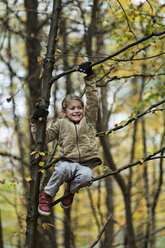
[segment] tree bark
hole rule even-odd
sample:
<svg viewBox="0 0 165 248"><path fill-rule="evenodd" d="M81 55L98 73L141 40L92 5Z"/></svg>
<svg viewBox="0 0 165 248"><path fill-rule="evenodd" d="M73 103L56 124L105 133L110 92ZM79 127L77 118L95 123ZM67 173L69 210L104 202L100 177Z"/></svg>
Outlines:
<svg viewBox="0 0 165 248"><path fill-rule="evenodd" d="M44 108L48 108L50 99L51 84L49 83L52 76L52 73L55 60L54 59L54 54L56 46L58 27L59 20L60 16L61 4L61 0L53 0L53 9L49 34L47 50L43 75L40 107ZM37 210L38 208L39 192L40 178L41 174L38 172L39 166L37 160L32 164L31 171L31 178L32 178L30 186L29 206L28 208L27 221L26 242L25 246L28 248L35 248L37 241L37 226L38 214ZM39 124L37 129L36 138L36 148L39 152L44 151L45 132L46 128L46 116Z"/></svg>
<svg viewBox="0 0 165 248"><path fill-rule="evenodd" d="M114 210L113 191L112 180L114 179L108 178L105 179L106 191L106 200L107 216L112 215L113 217ZM107 227L105 230L105 237L102 245L101 246L101 247L106 248L110 248L114 245L113 244L114 224L112 220L107 226ZM108 104L107 103L107 90L105 87L101 89L102 107L102 120L104 120L105 125L103 125L103 127L106 131L108 127L107 126L108 121L107 121L109 114L109 112L107 108ZM107 157L103 146L104 162L105 166L110 167L109 162L107 159ZM106 139L107 146L110 147L109 137L105 137ZM102 41L101 47L103 47L103 40L98 39L98 40Z"/></svg>
<svg viewBox="0 0 165 248"><path fill-rule="evenodd" d="M131 208L131 204L130 193L127 186L124 181L124 180L120 174L116 174L118 175L115 175L115 178L118 183L121 190L123 194L125 205L126 226L127 242L127 247L131 248L135 248L136 246L134 230L133 225ZM106 136L104 137L100 137L101 144L102 144L105 155L108 162L112 170L116 170L116 167L112 156L110 151L111 149L108 141ZM99 126L102 130L102 125L100 122ZM99 120L101 120L100 117Z"/></svg>
<svg viewBox="0 0 165 248"><path fill-rule="evenodd" d="M29 108L30 116L35 107L35 105L41 95L41 79L39 79L40 75L40 71L41 69L39 64L37 61L37 57L40 56L41 48L40 42L39 38L37 38L39 30L38 29L39 24L38 19L37 6L38 8L38 0L24 0L24 3L27 15L26 20L26 48L28 59L28 72L29 76L28 77L29 97Z"/></svg>

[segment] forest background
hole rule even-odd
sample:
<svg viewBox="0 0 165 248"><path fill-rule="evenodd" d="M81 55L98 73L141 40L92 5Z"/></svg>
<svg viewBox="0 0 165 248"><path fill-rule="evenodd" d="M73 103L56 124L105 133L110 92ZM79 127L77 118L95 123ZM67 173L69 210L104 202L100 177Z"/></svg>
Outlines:
<svg viewBox="0 0 165 248"><path fill-rule="evenodd" d="M106 248L117 247L125 247L132 248L139 247L164 248L165 222L164 204L165 204L163 164L165 143L165 78L164 46L165 30L165 4L163 0L132 1L106 0L51 1L47 0L1 0L0 5L0 121L0 221L0 248L15 248L30 247L51 248L93 247L96 240L96 247ZM50 218L32 216L29 221L29 203L36 206L38 202L38 197L31 199L28 193L34 191L36 163L32 163L31 154L43 156L43 151L37 150L31 135L29 120L39 99L43 105L45 85L51 80L51 88L48 92L46 105L49 109L47 126L58 117L61 107L61 101L66 94L73 93L84 95L84 75L76 71L77 66L84 61L91 61L99 94L100 102L97 127L97 145L103 164L94 170L95 180L90 188L84 188L76 195L75 200L71 209L63 211L57 203L53 208ZM48 170L42 170L44 164L40 163L38 172L40 184L37 195L54 169L54 165ZM49 157L48 162L55 159L57 155L58 147L56 143L49 145L48 153ZM55 19L55 30L52 47L50 42L51 25ZM61 187L56 199L63 195L64 187ZM50 49L54 56L47 56ZM37 228L38 237L34 231L32 227ZM50 64L51 70L46 71ZM56 8L52 9L55 2Z"/></svg>

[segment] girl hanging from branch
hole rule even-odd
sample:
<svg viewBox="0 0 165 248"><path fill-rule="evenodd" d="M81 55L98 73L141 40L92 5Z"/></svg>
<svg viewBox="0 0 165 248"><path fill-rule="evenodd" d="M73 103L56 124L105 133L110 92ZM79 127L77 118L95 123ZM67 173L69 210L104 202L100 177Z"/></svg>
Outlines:
<svg viewBox="0 0 165 248"><path fill-rule="evenodd" d="M57 138L60 147L59 154L58 153L59 161L55 167L55 171L49 180L43 192L39 201L38 211L41 215L50 216L50 204L61 186L65 181L67 184L64 195L69 195L61 201L61 207L66 208L70 207L73 201L74 195L80 188L92 185L93 173L93 168L94 168L102 163L98 155L96 144L96 126L98 107L99 103L98 98L98 94L94 78L94 74L90 62L86 62L79 65L78 71L86 74L84 79L85 83L86 101L85 109L83 100L78 96L70 94L65 97L62 102L62 117L59 117L55 123L53 123L51 127L46 130L46 144ZM35 139L38 119L48 114L48 110L37 108L36 109L31 119L32 134Z"/></svg>

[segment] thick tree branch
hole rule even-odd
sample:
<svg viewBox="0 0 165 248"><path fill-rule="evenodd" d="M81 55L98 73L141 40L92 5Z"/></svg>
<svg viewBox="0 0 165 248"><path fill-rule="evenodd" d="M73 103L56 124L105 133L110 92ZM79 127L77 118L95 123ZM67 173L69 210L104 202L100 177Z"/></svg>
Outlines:
<svg viewBox="0 0 165 248"><path fill-rule="evenodd" d="M92 182L103 179L110 176L115 175L121 172L122 171L135 166L139 164L142 165L143 165L144 162L152 160L154 156L156 156L156 155L165 151L165 147L164 147L159 150L149 155L144 158L139 159L139 160L133 163L131 163L127 165L123 166L118 169L114 171L112 171L103 175L93 178ZM68 193L64 196L63 196L60 198L51 203L50 206L52 207L60 202L68 196L71 194L69 193ZM158 158L159 160L159 157L154 157L156 158L154 159Z"/></svg>

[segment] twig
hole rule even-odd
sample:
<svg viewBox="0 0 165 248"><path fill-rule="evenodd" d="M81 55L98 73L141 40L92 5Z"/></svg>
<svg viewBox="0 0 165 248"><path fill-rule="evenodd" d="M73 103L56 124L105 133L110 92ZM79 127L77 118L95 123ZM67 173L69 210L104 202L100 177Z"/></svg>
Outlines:
<svg viewBox="0 0 165 248"><path fill-rule="evenodd" d="M122 5L119 0L117 0L117 1L122 9L126 18L127 23L129 30L129 32L131 32L136 40L137 40L137 38L132 30L130 25L129 22L127 15Z"/></svg>
<svg viewBox="0 0 165 248"><path fill-rule="evenodd" d="M106 222L98 235L96 239L89 247L90 248L94 247L99 241L108 224L112 217L111 214L108 218L107 222Z"/></svg>
<svg viewBox="0 0 165 248"><path fill-rule="evenodd" d="M150 2L148 1L150 0L146 0L146 1L149 5L151 9L153 15L153 8Z"/></svg>
<svg viewBox="0 0 165 248"><path fill-rule="evenodd" d="M4 152L0 151L0 156L11 158L15 160L22 161L22 158L10 153L6 152ZM27 166L29 166L29 164L24 161L22 162Z"/></svg>
<svg viewBox="0 0 165 248"><path fill-rule="evenodd" d="M132 77L145 77L143 78L151 77L149 78L153 79L157 76L160 76L165 75L165 73L161 73L157 74L153 73L155 74L133 74L131 75L118 77L118 76L109 77L108 81L102 84L98 84L98 82L100 82L103 78L109 74L108 72L107 74L105 74L100 78L97 80L96 81L97 84L95 85L98 87L103 87L105 86L110 82L114 80L128 79ZM145 84L146 87L146 85L149 81Z"/></svg>
<svg viewBox="0 0 165 248"><path fill-rule="evenodd" d="M164 63L154 72L154 76L165 64L165 63ZM148 80L149 81L145 83L145 86L149 83L152 78L152 77ZM158 73L157 75L159 75Z"/></svg>
<svg viewBox="0 0 165 248"><path fill-rule="evenodd" d="M164 151L165 149L165 147L163 147L163 148L150 155L149 155L145 158L143 158L133 163L131 163L122 167L121 167L118 169L114 171L112 171L104 175L100 176L97 177L92 180L93 182L107 177L113 175L115 175L126 169L133 167L136 165L140 164L141 165L145 162L153 159L154 156ZM155 157L155 159L158 158L160 157Z"/></svg>
<svg viewBox="0 0 165 248"><path fill-rule="evenodd" d="M123 125L118 125L118 126L107 131L100 132L95 135L97 136L102 136L107 135L114 132L115 131L121 129L134 121L147 114L152 112L153 111L155 110L152 110L153 108L158 106L164 103L165 103L165 99L162 100L162 101L156 104L151 105L149 108L142 113L137 115L138 116L133 117L126 121L125 122Z"/></svg>
<svg viewBox="0 0 165 248"><path fill-rule="evenodd" d="M165 52L161 52L163 53L158 54L148 57L139 58L135 59L112 59L111 57L111 60L122 62L126 62L130 61L130 62L134 61L145 60L153 58L164 55L165 53Z"/></svg>

